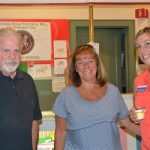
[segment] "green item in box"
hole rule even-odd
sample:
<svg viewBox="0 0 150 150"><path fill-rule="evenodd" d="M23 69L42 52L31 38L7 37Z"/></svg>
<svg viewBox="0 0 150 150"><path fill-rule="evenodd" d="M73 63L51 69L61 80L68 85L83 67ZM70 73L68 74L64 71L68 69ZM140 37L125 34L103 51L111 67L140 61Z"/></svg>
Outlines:
<svg viewBox="0 0 150 150"><path fill-rule="evenodd" d="M52 141L52 138L50 136L43 138L39 138L39 141L37 142L42 143L47 143Z"/></svg>

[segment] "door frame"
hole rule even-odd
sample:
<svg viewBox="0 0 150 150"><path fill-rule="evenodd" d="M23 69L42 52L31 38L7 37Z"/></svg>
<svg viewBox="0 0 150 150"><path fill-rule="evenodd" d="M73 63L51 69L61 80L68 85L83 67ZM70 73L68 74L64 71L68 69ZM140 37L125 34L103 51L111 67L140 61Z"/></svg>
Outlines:
<svg viewBox="0 0 150 150"><path fill-rule="evenodd" d="M135 21L133 20L98 20L94 21L94 27L97 28L123 28L125 31L125 52L126 58L125 56L126 68L126 86L127 93L129 93L133 92L133 85L134 79L136 75L136 58L134 45L135 33ZM89 21L87 20L71 20L70 23L70 52L72 53L74 48L75 48L77 41L76 42L77 37L76 32L77 28L86 27L86 28L89 27Z"/></svg>

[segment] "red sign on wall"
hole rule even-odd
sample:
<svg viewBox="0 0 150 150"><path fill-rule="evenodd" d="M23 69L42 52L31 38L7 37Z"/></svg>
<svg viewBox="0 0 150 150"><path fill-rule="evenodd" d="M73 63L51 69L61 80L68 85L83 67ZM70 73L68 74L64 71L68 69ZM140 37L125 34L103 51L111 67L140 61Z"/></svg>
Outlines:
<svg viewBox="0 0 150 150"><path fill-rule="evenodd" d="M135 18L148 18L149 14L148 16L148 9L142 8L140 9L136 9L135 12Z"/></svg>

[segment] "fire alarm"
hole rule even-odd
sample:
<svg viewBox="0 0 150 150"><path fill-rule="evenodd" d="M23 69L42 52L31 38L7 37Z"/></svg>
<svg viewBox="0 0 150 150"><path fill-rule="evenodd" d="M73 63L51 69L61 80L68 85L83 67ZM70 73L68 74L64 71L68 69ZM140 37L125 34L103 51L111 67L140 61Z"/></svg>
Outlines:
<svg viewBox="0 0 150 150"><path fill-rule="evenodd" d="M148 16L148 9L142 8L140 9L135 9L135 18L148 18L149 14Z"/></svg>

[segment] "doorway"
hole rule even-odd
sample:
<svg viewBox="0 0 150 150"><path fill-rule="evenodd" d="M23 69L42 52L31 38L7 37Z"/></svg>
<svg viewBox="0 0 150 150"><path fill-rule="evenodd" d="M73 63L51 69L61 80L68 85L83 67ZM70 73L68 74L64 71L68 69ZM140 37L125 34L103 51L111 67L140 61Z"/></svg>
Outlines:
<svg viewBox="0 0 150 150"><path fill-rule="evenodd" d="M133 26L134 22L130 21L124 22L125 23L123 26L122 21L96 21L94 27L94 41L95 43L99 43L100 47L99 47L102 60L107 73L108 81L112 83L118 87L119 88L121 93L126 93L133 92L133 81L136 73L135 62L134 47L134 43L133 39L131 42L130 38L134 38L134 30ZM71 42L70 40L71 49L73 50L74 45L84 44L89 42L89 34L88 21L72 21L71 24Z"/></svg>

